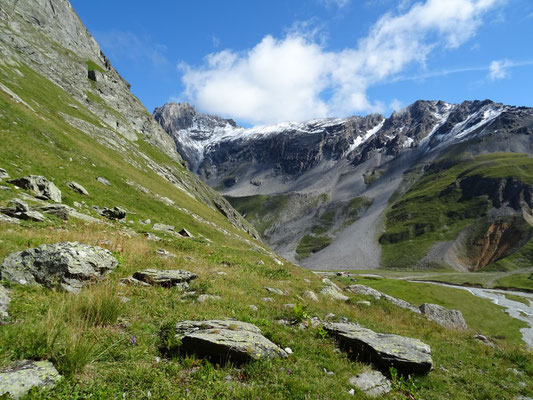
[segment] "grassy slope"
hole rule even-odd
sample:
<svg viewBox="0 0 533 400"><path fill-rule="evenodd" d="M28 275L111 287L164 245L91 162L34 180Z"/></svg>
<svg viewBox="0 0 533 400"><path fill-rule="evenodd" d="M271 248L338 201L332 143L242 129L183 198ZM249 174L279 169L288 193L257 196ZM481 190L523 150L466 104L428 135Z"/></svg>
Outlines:
<svg viewBox="0 0 533 400"><path fill-rule="evenodd" d="M459 232L487 212L489 205L485 198L478 198L460 202L461 190L457 189L443 196L442 191L459 178L475 175L491 178L516 177L526 183L533 183L533 160L525 154L499 153L475 157L425 175L417 182L398 200L393 205L386 216L386 231L380 240L383 249L382 263L385 268L413 268L436 242L454 240ZM506 261L502 260L496 267L500 269L530 264L533 259L530 257L532 244L530 243Z"/></svg>
<svg viewBox="0 0 533 400"><path fill-rule="evenodd" d="M0 366L21 358L50 359L66 377L56 390L33 391L29 398L72 399L146 398L149 390L153 398L259 398L263 399L350 398L348 378L369 367L348 360L329 339L322 339L317 329L298 330L278 325L275 320L294 316L284 303L301 303L309 316L325 317L330 311L382 332L396 333L422 339L433 348L436 371L415 381L421 398L435 399L488 398L499 399L532 392L533 387L520 388L519 382L533 377L532 357L515 345L514 340L497 339L503 350L487 348L472 339L472 334L447 331L407 311L379 302L362 309L354 303L362 297L352 295L351 304L342 304L323 298L318 304L301 300L304 290L319 291L322 285L318 277L307 271L287 265L280 267L261 251L253 251L248 244L217 231L182 212L134 189L123 181L130 179L232 232L238 233L220 214L183 193L149 170L139 170L112 151L64 122L57 112L69 113L87 121L96 122L94 116L57 87L25 68L25 80L2 68L0 79L35 109L36 114L0 90L0 164L14 177L34 173L52 178L63 192L66 204L84 201L89 205L109 206L120 205L135 213L127 217L135 223L126 225L138 233L148 229L135 221L147 218L189 229L194 235L202 234L214 242L167 237L160 243L149 242L142 236L132 236L118 223L105 225L53 220L40 224L24 223L20 226L0 224L0 259L11 252L46 243L75 240L108 248L120 259L120 265L107 281L87 288L78 296L37 288L28 288L12 285L11 322L0 327ZM193 357L164 358L159 350L161 329L180 320L232 317L257 324L272 341L295 350L288 360L253 363L240 367L230 365L219 367ZM223 298L217 302L197 304L194 297L183 300L175 289L122 287L117 284L120 278L146 267L161 268L185 268L199 274L192 287L199 293L217 294ZM265 285L287 289L290 295L275 297L273 302L263 302ZM87 188L91 196L84 197L71 192L64 184L73 179ZM10 191L0 191L0 204L4 205L13 195L23 193L9 184ZM163 259L155 254L159 247L176 254L175 258ZM161 152L151 148L151 156L159 162L171 162ZM527 379L508 374L507 367L525 371ZM96 182L96 176L105 176L112 184L111 188ZM385 398L407 398L398 390ZM250 310L248 304L258 305L258 312ZM336 373L327 376L322 368ZM123 304L122 296L130 300Z"/></svg>

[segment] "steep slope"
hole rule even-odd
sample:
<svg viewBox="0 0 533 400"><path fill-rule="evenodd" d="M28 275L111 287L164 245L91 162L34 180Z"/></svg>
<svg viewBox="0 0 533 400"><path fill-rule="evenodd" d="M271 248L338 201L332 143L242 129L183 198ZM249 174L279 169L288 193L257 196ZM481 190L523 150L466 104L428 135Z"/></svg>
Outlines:
<svg viewBox="0 0 533 400"><path fill-rule="evenodd" d="M188 105L168 104L157 109L154 115L174 140L193 170L210 185L225 194L235 207L259 228L266 243L285 257L311 268L341 268L412 267L430 264L416 264L426 255L418 253L419 259L401 258L390 264L388 249L382 261L382 246L387 247L395 231L389 217L385 218L387 209L416 181L430 173L429 165L439 158L452 159L461 155L501 152L530 153L533 109L507 106L486 100L451 104L440 101L419 101L387 118L377 115L339 119L315 120L300 124L288 123L266 127L247 129L236 127L234 122L200 114ZM431 258L437 253L447 260L439 264L461 269L482 268L511 253L523 245L527 235L511 249L498 251L481 263L470 259L458 264L442 254L443 247L433 247ZM266 200L269 195L268 206L257 215L254 210ZM195 149L193 160L182 150L183 146ZM181 118L178 111L185 108L192 119ZM358 205L356 212L345 206L350 203ZM201 139L194 133L201 130ZM396 247L403 247L401 240Z"/></svg>

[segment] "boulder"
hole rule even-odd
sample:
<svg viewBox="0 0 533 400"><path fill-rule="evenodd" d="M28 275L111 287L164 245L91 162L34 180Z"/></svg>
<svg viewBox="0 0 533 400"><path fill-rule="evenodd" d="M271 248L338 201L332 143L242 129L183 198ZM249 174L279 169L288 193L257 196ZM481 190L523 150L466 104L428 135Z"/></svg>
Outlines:
<svg viewBox="0 0 533 400"><path fill-rule="evenodd" d="M285 295L285 292L280 289L270 287L266 287L266 285L264 288L267 292L272 293L279 295Z"/></svg>
<svg viewBox="0 0 533 400"><path fill-rule="evenodd" d="M10 217L22 220L27 220L37 222L41 222L45 220L45 217L40 213L36 211L31 211L27 203L17 198L13 198L10 202L6 208L0 209L2 213Z"/></svg>
<svg viewBox="0 0 533 400"><path fill-rule="evenodd" d="M152 286L147 283L139 280L132 277L125 277L127 278L122 278L120 281L121 285L124 285L139 286L149 287Z"/></svg>
<svg viewBox="0 0 533 400"><path fill-rule="evenodd" d="M61 192L54 183L48 181L45 177L41 176L33 175L28 175L30 176L20 178L9 181L9 182L21 188L26 189L34 193L37 198L45 200L51 200L60 204L62 199Z"/></svg>
<svg viewBox="0 0 533 400"><path fill-rule="evenodd" d="M157 223L155 224L154 224L152 228L153 230L167 233L174 234L175 232L175 228L174 226Z"/></svg>
<svg viewBox="0 0 533 400"><path fill-rule="evenodd" d="M448 309L442 306L428 303L423 303L419 308L422 314L431 320L446 328L452 329L463 330L468 329L466 322L463 317L462 313L458 310Z"/></svg>
<svg viewBox="0 0 533 400"><path fill-rule="evenodd" d="M187 283L197 278L197 275L191 272L182 269L172 270L166 270L146 269L137 272L133 274L133 278L151 285L155 285L167 287L177 286L183 283Z"/></svg>
<svg viewBox="0 0 533 400"><path fill-rule="evenodd" d="M7 319L9 316L8 312L7 312L10 301L9 292L6 288L1 285L0 286L0 325L2 324L3 320Z"/></svg>
<svg viewBox="0 0 533 400"><path fill-rule="evenodd" d="M89 194L87 190L81 185L73 181L67 183L67 186L77 193L83 195L88 196Z"/></svg>
<svg viewBox="0 0 533 400"><path fill-rule="evenodd" d="M193 353L200 357L207 357L218 362L225 362L229 361L239 363L260 359L268 359L278 357L288 357L287 353L262 335L260 329L253 324L231 320L210 320L206 321L188 321L178 322L175 327L176 337L181 343L180 350L186 354Z"/></svg>
<svg viewBox="0 0 533 400"><path fill-rule="evenodd" d="M0 181L4 179L8 179L10 177L6 170L2 168L0 168Z"/></svg>
<svg viewBox="0 0 533 400"><path fill-rule="evenodd" d="M121 220L125 218L126 216L126 211L119 207L116 206L111 209L105 208L104 209L101 213L102 216L104 216L109 219L114 220Z"/></svg>
<svg viewBox="0 0 533 400"><path fill-rule="evenodd" d="M2 214L0 214L0 222L16 224L20 224L20 222L18 219L10 217L6 215Z"/></svg>
<svg viewBox="0 0 533 400"><path fill-rule="evenodd" d="M55 367L48 361L37 361L23 360L21 361L16 361L6 368L0 371L0 398L7 394L8 398L19 399L28 393L33 387L52 388L62 379Z"/></svg>
<svg viewBox="0 0 533 400"><path fill-rule="evenodd" d="M392 389L390 381L379 371L369 371L350 378L349 383L365 393L366 396L372 397L376 397L390 392Z"/></svg>
<svg viewBox="0 0 533 400"><path fill-rule="evenodd" d="M345 290L354 293L368 296L373 297L376 299L383 299L388 301L394 304L399 307L409 310L416 313L420 313L419 309L413 305L401 299L396 298L383 293L370 287L363 285L357 284L346 286Z"/></svg>
<svg viewBox="0 0 533 400"><path fill-rule="evenodd" d="M91 282L100 280L117 266L118 262L108 250L99 247L86 245L76 242L63 242L65 243L47 244L8 255L4 260L0 268L0 278L12 282L24 285L42 285L49 288L56 287L71 292L77 292L85 285Z"/></svg>
<svg viewBox="0 0 533 400"><path fill-rule="evenodd" d="M105 178L101 177L97 177L97 181L107 186L111 186L110 182Z"/></svg>
<svg viewBox="0 0 533 400"><path fill-rule="evenodd" d="M221 297L217 295L216 295L203 294L199 295L196 301L199 303L202 303L212 301L217 301L222 299Z"/></svg>
<svg viewBox="0 0 533 400"><path fill-rule="evenodd" d="M194 238L194 237L187 229L183 228L177 233L181 236L187 238Z"/></svg>
<svg viewBox="0 0 533 400"><path fill-rule="evenodd" d="M320 293L335 300L344 301L348 301L349 297L344 295L337 289L335 284L335 286L327 286L322 289Z"/></svg>
<svg viewBox="0 0 533 400"><path fill-rule="evenodd" d="M153 241L161 241L161 237L160 239L157 235L155 235L149 232L148 232L144 234L146 235L145 236L148 240Z"/></svg>
<svg viewBox="0 0 533 400"><path fill-rule="evenodd" d="M315 302L317 302L319 301L317 296L314 292L310 290L306 290L303 295L303 297L304 297Z"/></svg>
<svg viewBox="0 0 533 400"><path fill-rule="evenodd" d="M378 368L388 371L390 367L396 368L400 373L405 374L417 373L421 374L429 372L432 368L433 364L431 357L431 350L429 346L417 339L410 338L397 335L377 333L369 329L364 328L357 324L351 323L326 323L323 328L331 335L338 339L342 347L348 350L357 360L369 362L375 364Z"/></svg>
<svg viewBox="0 0 533 400"><path fill-rule="evenodd" d="M46 214L54 215L55 216L63 220L68 220L71 215L74 211L75 210L66 205L62 204L48 204L43 206L42 205L39 209L39 210Z"/></svg>

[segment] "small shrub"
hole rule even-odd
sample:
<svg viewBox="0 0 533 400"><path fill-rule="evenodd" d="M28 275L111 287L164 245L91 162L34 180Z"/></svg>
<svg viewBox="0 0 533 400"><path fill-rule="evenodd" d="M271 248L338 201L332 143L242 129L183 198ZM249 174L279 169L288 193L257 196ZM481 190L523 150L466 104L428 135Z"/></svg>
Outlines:
<svg viewBox="0 0 533 400"><path fill-rule="evenodd" d="M419 400L420 398L417 393L418 389L411 375L406 377L399 374L397 370L393 367L389 367L389 371L391 379L391 385L394 391L400 392L406 396L406 398L414 400Z"/></svg>

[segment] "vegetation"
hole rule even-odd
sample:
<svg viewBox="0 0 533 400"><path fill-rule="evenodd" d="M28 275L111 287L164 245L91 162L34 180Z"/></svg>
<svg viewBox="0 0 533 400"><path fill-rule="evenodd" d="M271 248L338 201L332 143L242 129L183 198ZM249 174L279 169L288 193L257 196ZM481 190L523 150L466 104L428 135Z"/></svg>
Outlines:
<svg viewBox="0 0 533 400"><path fill-rule="evenodd" d="M87 60L86 63L87 67L89 71L94 70L100 72L104 74L107 72L95 62L91 60Z"/></svg>
<svg viewBox="0 0 533 400"><path fill-rule="evenodd" d="M310 255L318 252L331 244L332 240L330 237L325 236L305 235L300 241L296 249L296 259L300 260L304 259L310 256Z"/></svg>

